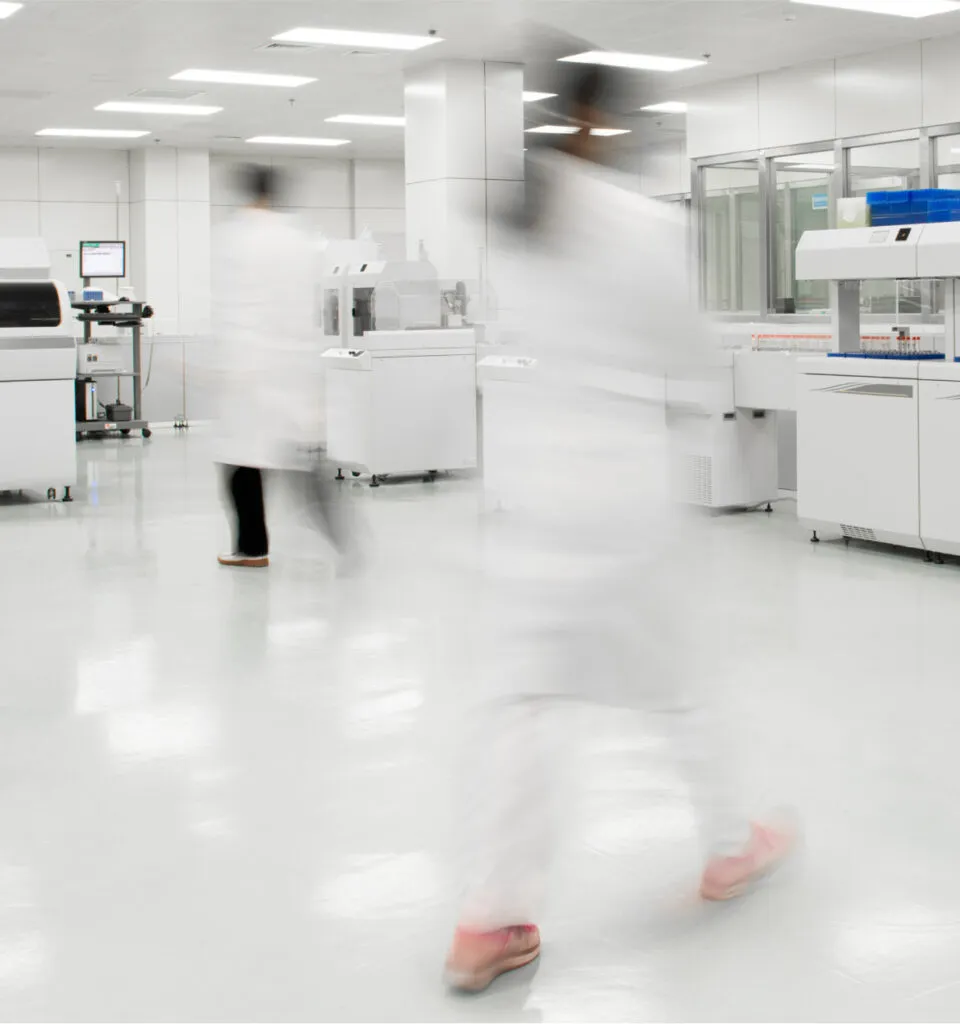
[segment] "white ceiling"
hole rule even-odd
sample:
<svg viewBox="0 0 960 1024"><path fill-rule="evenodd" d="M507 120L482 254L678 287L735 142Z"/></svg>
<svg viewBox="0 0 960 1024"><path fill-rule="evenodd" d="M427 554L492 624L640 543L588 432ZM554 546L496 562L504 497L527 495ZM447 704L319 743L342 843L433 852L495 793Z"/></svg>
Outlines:
<svg viewBox="0 0 960 1024"><path fill-rule="evenodd" d="M521 11L538 22L589 41L596 47L691 57L711 54L709 65L691 71L638 79L646 96L657 100L677 89L818 59L868 51L930 36L960 32L960 13L915 20L808 7L779 0L527 0L276 0L25 0L25 9L0 24L0 145L35 145L34 132L43 127L143 127L154 133L142 143L263 151L230 139L256 135L336 135L354 140L349 148L298 151L342 158L403 156L402 129L324 125L323 118L340 112L401 114L404 66L444 58L522 59L526 44L512 19ZM349 55L338 51L266 52L261 49L273 35L297 26L326 26L415 33L436 29L446 42L409 55ZM136 90L171 90L202 93L196 101L224 106L224 113L203 119L94 113L92 108L103 101L128 99ZM169 82L170 75L189 66L300 73L318 78L317 84L291 91ZM43 145L129 147L131 143L43 140ZM626 139L637 142L654 128L644 117L645 129ZM677 127L676 118L664 120L666 130Z"/></svg>

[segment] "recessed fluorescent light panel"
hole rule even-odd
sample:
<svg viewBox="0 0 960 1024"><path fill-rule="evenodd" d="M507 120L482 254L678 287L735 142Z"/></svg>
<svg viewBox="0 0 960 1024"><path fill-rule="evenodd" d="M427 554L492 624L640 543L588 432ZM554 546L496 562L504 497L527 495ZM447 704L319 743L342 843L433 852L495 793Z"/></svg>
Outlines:
<svg viewBox="0 0 960 1024"><path fill-rule="evenodd" d="M635 54L612 51L588 51L559 59L564 62L582 63L642 70L666 72L675 72L703 65L707 61L651 55Z"/></svg>
<svg viewBox="0 0 960 1024"><path fill-rule="evenodd" d="M322 45L338 47L406 51L414 51L444 41L439 37L332 29L310 28L297 28L272 37L274 42L280 42Z"/></svg>
<svg viewBox="0 0 960 1024"><path fill-rule="evenodd" d="M224 108L215 106L204 106L155 102L144 102L110 101L95 107L96 111L119 113L135 113L186 116L208 116L221 112Z"/></svg>
<svg viewBox="0 0 960 1024"><path fill-rule="evenodd" d="M539 102L547 99L556 97L557 94L545 92L529 91L523 91L522 98L524 103L531 102Z"/></svg>
<svg viewBox="0 0 960 1024"><path fill-rule="evenodd" d="M953 12L960 11L960 2L956 0L793 0L793 2L807 5L868 13L884 14L912 18L921 18Z"/></svg>
<svg viewBox="0 0 960 1024"><path fill-rule="evenodd" d="M78 128L47 128L36 132L37 136L95 138L131 139L146 136L151 133L146 130L94 129Z"/></svg>
<svg viewBox="0 0 960 1024"><path fill-rule="evenodd" d="M323 147L335 147L349 144L350 140L327 138L293 137L275 136L257 136L246 139L248 143L256 144Z"/></svg>
<svg viewBox="0 0 960 1024"><path fill-rule="evenodd" d="M8 2L4 0L4 2L0 2L0 19L5 19L11 16L22 8L24 4L17 2Z"/></svg>
<svg viewBox="0 0 960 1024"><path fill-rule="evenodd" d="M171 80L225 84L288 88L295 88L315 82L315 78L300 76L204 69L188 69L171 76Z"/></svg>
<svg viewBox="0 0 960 1024"><path fill-rule="evenodd" d="M404 127L406 122L405 117L401 116L386 116L351 114L342 114L324 119L329 123L338 123L371 126Z"/></svg>
<svg viewBox="0 0 960 1024"><path fill-rule="evenodd" d="M677 101L667 101L659 103L648 105L641 108L642 111L649 112L676 114L686 113L688 110L688 103Z"/></svg>
<svg viewBox="0 0 960 1024"><path fill-rule="evenodd" d="M537 127L526 129L526 133L537 134L570 135L576 134L582 130L576 126L552 125L544 125ZM590 133L592 136L605 137L614 136L631 133L630 129L600 128L593 128Z"/></svg>
<svg viewBox="0 0 960 1024"><path fill-rule="evenodd" d="M544 125L537 127L526 129L526 133L538 134L570 135L578 133L580 129L574 126L550 125Z"/></svg>

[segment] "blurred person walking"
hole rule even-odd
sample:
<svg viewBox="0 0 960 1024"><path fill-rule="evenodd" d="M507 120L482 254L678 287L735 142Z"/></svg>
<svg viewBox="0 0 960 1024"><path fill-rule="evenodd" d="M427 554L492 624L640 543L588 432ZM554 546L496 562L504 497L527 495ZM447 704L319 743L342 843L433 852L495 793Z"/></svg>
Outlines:
<svg viewBox="0 0 960 1024"><path fill-rule="evenodd" d="M262 166L247 166L239 179L247 203L217 235L214 260L214 298L219 420L215 459L223 465L226 490L234 527L233 549L218 558L221 565L260 568L269 565L269 542L265 504L265 471L297 472L295 480L300 497L320 513L329 534L327 515L332 505L317 456L323 436L320 360L322 348L315 323L316 249L290 216L276 210L282 183L276 171Z"/></svg>
<svg viewBox="0 0 960 1024"><path fill-rule="evenodd" d="M690 606L697 582L687 543L696 527L671 500L673 424L698 422L664 401L665 379L705 382L709 329L696 308L688 270L686 224L664 205L637 195L602 163L604 140L591 130L610 126L618 82L606 68L574 66L558 93L559 114L575 129L558 147L528 160L525 206L515 220L523 250L518 265L530 315L524 329L528 353L538 360L537 377L495 429L502 433L509 508L490 523L482 552L479 627L482 634L477 743L470 754L473 796L467 802L468 890L446 966L448 982L455 988L478 992L504 972L528 964L540 954L539 913L555 828L556 777L561 765L557 712L580 701L665 712L681 734L675 749L697 813L705 859L700 891L704 899L725 900L739 894L782 861L794 844L793 830L787 825L753 824L740 811L722 758L715 752L704 706L695 693L698 674L691 662Z"/></svg>

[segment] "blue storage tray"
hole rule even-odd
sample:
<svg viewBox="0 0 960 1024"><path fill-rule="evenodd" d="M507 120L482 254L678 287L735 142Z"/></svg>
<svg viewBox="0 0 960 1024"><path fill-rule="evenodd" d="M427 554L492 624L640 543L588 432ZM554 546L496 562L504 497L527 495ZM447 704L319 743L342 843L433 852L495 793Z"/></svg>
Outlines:
<svg viewBox="0 0 960 1024"><path fill-rule="evenodd" d="M871 359L904 360L934 361L945 360L945 355L940 353L905 353L891 352L887 353L883 352L869 353L860 352L858 353L828 353L828 358L850 358ZM960 362L960 356L955 360Z"/></svg>
<svg viewBox="0 0 960 1024"><path fill-rule="evenodd" d="M909 225L925 223L927 219L926 215L908 212L903 206L895 211L888 211L878 207L873 207L871 219L872 226Z"/></svg>

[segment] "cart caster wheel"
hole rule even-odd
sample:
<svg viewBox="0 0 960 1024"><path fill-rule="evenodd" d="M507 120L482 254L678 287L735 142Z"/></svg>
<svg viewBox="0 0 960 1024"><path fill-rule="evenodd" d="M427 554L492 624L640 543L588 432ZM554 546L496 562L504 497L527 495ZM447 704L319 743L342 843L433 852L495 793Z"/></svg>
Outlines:
<svg viewBox="0 0 960 1024"><path fill-rule="evenodd" d="M127 429L121 429L120 433L125 437L129 436L131 432L129 428L125 428Z"/></svg>
<svg viewBox="0 0 960 1024"><path fill-rule="evenodd" d="M377 475L373 475L371 480L370 487L372 488L376 488L380 487L380 480Z"/></svg>
<svg viewBox="0 0 960 1024"><path fill-rule="evenodd" d="M358 471L352 471L351 475L355 478L359 478L362 474Z"/></svg>
<svg viewBox="0 0 960 1024"><path fill-rule="evenodd" d="M820 539L818 536L816 531L812 531L811 543L820 543Z"/></svg>
<svg viewBox="0 0 960 1024"><path fill-rule="evenodd" d="M145 439L149 439L152 435L152 431L148 428L143 428L142 433L142 437Z"/></svg>
<svg viewBox="0 0 960 1024"><path fill-rule="evenodd" d="M335 478L338 481L343 481L345 478L343 474L342 468L338 468Z"/></svg>
<svg viewBox="0 0 960 1024"><path fill-rule="evenodd" d="M47 500L51 501L56 499L56 488L47 488Z"/></svg>
<svg viewBox="0 0 960 1024"><path fill-rule="evenodd" d="M71 486L65 486L63 496L61 500L64 503L72 503L74 500L71 494Z"/></svg>

